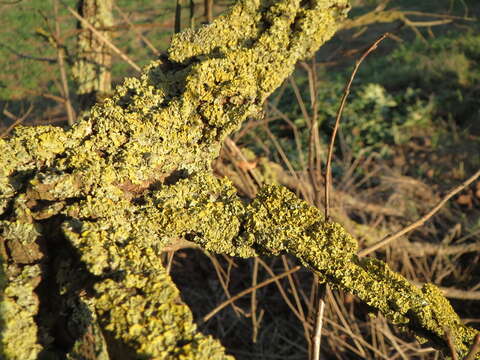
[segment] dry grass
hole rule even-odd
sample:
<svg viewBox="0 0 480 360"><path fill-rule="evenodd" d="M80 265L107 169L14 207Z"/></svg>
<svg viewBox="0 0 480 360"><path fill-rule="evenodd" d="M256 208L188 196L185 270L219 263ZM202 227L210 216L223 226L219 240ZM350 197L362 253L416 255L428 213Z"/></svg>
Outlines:
<svg viewBox="0 0 480 360"><path fill-rule="evenodd" d="M318 282L308 270L296 268L299 264L287 256L244 260L207 254L199 250L183 248L164 254L165 262L181 292L182 298L192 309L201 330L221 339L229 351L239 359L305 359L311 355L319 291ZM325 180L322 174L328 147L320 140L316 104L316 64L300 64L308 79L307 96L302 97L295 78L290 79L265 105L265 118L251 119L225 143L220 157L213 165L218 176L228 176L236 186L240 195L248 199L253 198L263 183L274 182L285 185L312 205L323 208ZM402 159L418 150L413 144L400 147L392 161L386 161L374 153L354 155L340 137L340 149L332 159L342 174L333 178L330 209L332 218L341 223L366 247L405 226L427 212L442 198L446 184L459 181L452 176L441 178L415 178L409 175L419 162ZM430 282L454 290L464 289L471 293L480 291L480 252L478 248L480 230L473 227L471 219L479 216L479 198L471 187L466 203L454 203L443 210L424 226L374 253L413 282ZM440 355L427 345L420 345L413 337L400 333L379 314L371 314L371 310L349 294L327 287L324 291L325 308L320 359L437 359ZM309 129L307 146L302 146L301 131L290 116L278 108L288 86L292 91ZM453 304L464 319L475 326L480 325L480 307L476 301L453 300ZM300 170L294 165L278 134L270 129L271 123L284 122L285 134L294 142ZM38 124L65 122L66 116L57 107L51 116L43 112L45 120L34 120ZM4 113L14 125L32 119L30 108L19 114ZM242 145L247 134L263 152L254 154ZM444 167L452 166L457 159L453 156L438 158L439 154L431 154ZM227 306L206 321L206 314L227 302ZM0 133L4 136L10 132L10 126L5 126ZM243 291L244 295L234 301L230 300ZM265 132L267 140L258 135L257 131Z"/></svg>
<svg viewBox="0 0 480 360"><path fill-rule="evenodd" d="M203 330L219 338L238 359L305 359L311 356L318 290L318 284L311 274L303 269L271 282L265 288L257 285L288 271L298 264L288 257L242 260L208 256L211 264L207 266L201 254L183 251L175 259L172 275L182 291L182 297L192 307ZM372 154L354 158L343 143L343 155L335 158L336 165L342 167L342 176L334 179L331 210L332 217L346 226L350 232L358 238L365 247L400 229L429 211L444 195L445 178L437 183L400 174L393 160L388 162ZM286 186L313 205L323 208L324 200L322 169L307 166L312 157L324 158L326 146L310 135L307 149L300 149L299 132L292 119L278 109L273 98L265 107L266 113L263 120L252 119L224 146L221 156L213 165L218 176L229 176L243 197L253 198L262 182L276 182ZM391 267L417 283L431 282L444 287L447 295L451 295L455 307L457 298L470 294L477 296L480 285L478 273L480 256L477 245L479 231L471 234L463 220L469 211L477 215L478 200L474 200L477 207L468 209L455 203L442 210L424 226L395 240L393 244L377 250L375 256L384 259ZM320 359L437 359L440 355L427 344L422 346L411 336L399 332L379 314L372 314L367 306L358 302L352 295L327 287ZM303 168L296 171L278 137L269 128L269 123L279 119L284 121L303 156ZM456 309L474 325L480 323L480 313L474 302L461 299ZM247 293L204 324L201 320L206 313L241 292ZM260 147L267 150L263 156L257 156L240 145L245 134L250 134ZM313 129L312 103L308 104L297 98ZM204 271L205 279L192 279L191 274L200 272L190 266L211 268ZM254 134L255 129L261 127L266 131L269 143ZM283 160L281 165L268 160L265 155ZM209 283L209 288L191 286ZM310 161L310 164L322 166L323 162ZM215 272L218 276L217 281L212 277ZM460 288L468 291L455 293ZM293 79L289 86L296 87ZM270 152L274 147L276 154Z"/></svg>

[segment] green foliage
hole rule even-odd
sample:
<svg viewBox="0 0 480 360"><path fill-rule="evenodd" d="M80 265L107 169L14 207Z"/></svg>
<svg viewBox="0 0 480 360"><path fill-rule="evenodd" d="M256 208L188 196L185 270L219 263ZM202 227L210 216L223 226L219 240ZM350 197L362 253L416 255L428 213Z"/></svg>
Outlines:
<svg viewBox="0 0 480 360"><path fill-rule="evenodd" d="M0 65L2 69L0 77L0 100L18 99L37 91L41 88L45 92L53 89L52 77L57 71L51 68L56 65L28 57L55 59L55 51L51 45L46 44L46 40L36 35L36 30L40 28L45 29L54 29L52 2L48 1L33 0L31 1L22 1L8 5L2 5L2 22L4 26L0 32ZM73 22L64 22L64 28L74 28ZM66 12L63 7L59 7L60 15L64 15ZM73 2L69 1L70 5L74 6Z"/></svg>
<svg viewBox="0 0 480 360"><path fill-rule="evenodd" d="M392 154L394 146L407 143L413 138L427 136L435 147L444 135L447 122L453 121L462 128L474 130L480 121L478 110L480 106L480 69L477 65L480 58L480 35L470 32L465 34L459 33L451 33L425 42L418 40L411 43L404 43L386 55L373 54L362 66L358 75L354 82L344 110L341 125L341 132L345 144L352 152L355 157L361 152L377 152L384 157ZM343 75L320 68L318 88L318 117L320 124L320 135L326 145L331 134L339 104L350 70L344 70ZM278 106L294 123L299 128L302 150L307 151L309 138L307 122L302 112L292 88L288 87L285 91ZM300 158L291 131L285 132L286 126L282 119L270 123L270 128L276 136L295 168L300 168ZM304 71L298 70L295 74L295 81L300 90L304 104L308 108L310 104L308 79ZM261 137L267 141L267 135L259 131Z"/></svg>
<svg viewBox="0 0 480 360"><path fill-rule="evenodd" d="M389 91L400 92L409 87L420 89L419 95L425 98L435 95L438 106L436 113L444 118L450 117L456 120L461 124L466 126L479 120L478 111L480 104L479 96L480 70L477 63L480 59L480 37L478 33L470 32L465 34L454 32L434 39L429 39L428 43L418 40L410 44L403 44L387 56L371 59L365 67L364 72L367 73L367 78L384 85Z"/></svg>
<svg viewBox="0 0 480 360"><path fill-rule="evenodd" d="M345 111L342 126L345 140L356 155L361 151L378 151L382 155L387 155L391 153L391 145L397 145L407 142L422 129L432 126L432 117L435 105L433 100L422 100L418 95L421 90L409 88L403 93L396 95L387 92L383 86L371 82L359 88L355 93Z"/></svg>

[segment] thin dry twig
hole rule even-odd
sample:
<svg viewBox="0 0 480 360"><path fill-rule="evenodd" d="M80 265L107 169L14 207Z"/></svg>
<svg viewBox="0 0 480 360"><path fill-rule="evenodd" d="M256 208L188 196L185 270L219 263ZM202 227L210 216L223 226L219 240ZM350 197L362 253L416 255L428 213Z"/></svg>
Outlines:
<svg viewBox="0 0 480 360"><path fill-rule="evenodd" d="M205 316L202 318L203 322L206 322L211 319L214 315L227 306L231 303L246 295L275 281L279 279L289 275L301 269L301 266L296 266L288 271L271 278L260 283L256 287L251 287L241 292L227 300L218 306Z"/></svg>
<svg viewBox="0 0 480 360"><path fill-rule="evenodd" d="M458 360L458 356L457 351L455 347L454 340L453 342L451 331L447 328L444 329L446 341L448 345L449 351L450 349L450 354L452 358L452 360Z"/></svg>
<svg viewBox="0 0 480 360"><path fill-rule="evenodd" d="M414 242L408 242L401 245L403 251L404 249L411 254L416 257L422 257L431 255L444 256L455 255L473 252L480 252L480 242L475 242L468 244L461 244L447 245L434 243Z"/></svg>
<svg viewBox="0 0 480 360"><path fill-rule="evenodd" d="M378 351L378 346L373 346L370 342L365 340L361 335L354 334L351 330L326 317L325 322L329 324L333 328L340 331L344 334L356 341L360 344L363 345L370 350L376 355L381 358L386 359L391 359L391 357L385 356L379 349ZM347 346L352 352L356 354L361 358L367 358L367 353L360 351L354 347L350 345L351 346ZM335 341L341 341L342 336L334 336ZM346 341L343 345L347 345ZM328 331L326 328L326 332ZM329 331L332 332L332 330Z"/></svg>
<svg viewBox="0 0 480 360"><path fill-rule="evenodd" d="M320 358L320 354L321 336L323 325L323 316L325 305L323 298L322 297L319 301L319 305L318 306L316 324L315 331L313 339L313 360L317 360Z"/></svg>
<svg viewBox="0 0 480 360"><path fill-rule="evenodd" d="M305 316L303 312L303 308L302 307L301 311L297 310L296 308L290 300L287 294L280 281L276 280L275 281L275 282L280 293L285 302L290 309L293 313L299 320L303 325L304 323L307 327L311 327L306 320ZM257 258L260 264L268 273L272 278L276 276L270 267L270 266L265 263L261 258Z"/></svg>
<svg viewBox="0 0 480 360"><path fill-rule="evenodd" d="M370 12L355 18L344 21L341 25L341 28L345 30L357 27L362 27L377 23L391 23L396 21L400 21L404 24L411 27L415 27L436 26L450 23L455 20L470 21L474 21L477 19L470 17L453 16L446 14L438 14L415 11L387 10L383 10L381 11L376 11ZM413 21L408 18L409 15L414 16L426 17L442 19L443 20L421 21Z"/></svg>
<svg viewBox="0 0 480 360"><path fill-rule="evenodd" d="M336 299L330 287L326 287L326 294L328 301L328 303L332 308L334 312L338 317L340 321L345 329L344 331L351 337L358 351L362 358L367 358L367 353L362 345L363 345L362 336L356 336L353 330L352 331L352 326L356 326L354 322L350 323L345 316L340 307L341 302ZM360 333L359 331L356 333Z"/></svg>
<svg viewBox="0 0 480 360"><path fill-rule="evenodd" d="M120 14L124 21L128 24L129 28L133 30L138 37L143 41L152 52L154 55L159 56L160 52L156 48L138 29L130 20L123 10L119 7L113 1L113 6L118 13Z"/></svg>
<svg viewBox="0 0 480 360"><path fill-rule="evenodd" d="M6 109L3 110L3 114L16 121L12 124L1 134L0 135L0 139L6 136L18 125L24 121L29 116L33 109L33 104L30 104L29 108L28 109L25 114L18 118L16 117Z"/></svg>
<svg viewBox="0 0 480 360"><path fill-rule="evenodd" d="M298 309L298 313L300 314L302 319L306 319L302 305L300 299L297 288L293 276L289 275L288 278L288 282L293 296L295 301L296 307ZM310 330L311 330L308 326L308 322L302 320L302 325L304 330L305 338L307 341L310 349L311 344L310 337ZM289 272L290 268L287 257L284 255L282 255L282 261L285 271Z"/></svg>
<svg viewBox="0 0 480 360"><path fill-rule="evenodd" d="M228 137L225 140L225 145L243 161L247 162L247 160L244 155L238 147L235 142ZM243 172L248 172L252 177L255 181L257 186L254 184L252 184L253 190L254 188L253 195L254 193L255 195L258 190L257 185L259 187L263 186L262 185L262 181L261 180L254 170L255 169L245 169L247 170Z"/></svg>
<svg viewBox="0 0 480 360"><path fill-rule="evenodd" d="M376 49L380 43L386 38L390 36L390 33L385 33L370 46L364 53L359 60L357 60L353 71L348 82L345 87L341 102L337 112L336 119L332 135L330 139L330 144L328 150L327 160L326 164L325 181L325 221L329 221L330 194L331 172L331 165L335 140L344 108L346 103L346 100L350 92L350 89L354 78L361 64L370 53Z"/></svg>
<svg viewBox="0 0 480 360"><path fill-rule="evenodd" d="M464 360L474 360L475 358L475 357L480 350L480 334L477 334L475 337L471 347L467 355Z"/></svg>
<svg viewBox="0 0 480 360"><path fill-rule="evenodd" d="M386 245L394 240L415 229L423 225L445 205L452 197L456 195L480 177L480 169L469 178L459 185L453 189L432 209L426 214L418 220L395 233L386 237L375 244L371 246L360 251L358 254L359 258L367 255Z"/></svg>
<svg viewBox="0 0 480 360"><path fill-rule="evenodd" d="M256 289L252 292L251 301L251 316L253 332L252 337L252 342L255 343L257 342L258 333L259 325L259 320L257 317L257 293ZM252 287L255 288L258 283L258 266L259 264L257 256L253 261L252 280Z"/></svg>
<svg viewBox="0 0 480 360"><path fill-rule="evenodd" d="M101 33L76 11L67 5L62 1L62 2L66 8L75 18L81 22L96 36L125 61L134 69L139 73L142 69L127 55L118 48L109 40L104 36Z"/></svg>
<svg viewBox="0 0 480 360"><path fill-rule="evenodd" d="M229 283L230 275L226 273L217 259L215 255L207 254L216 272L217 277L220 282L221 285L227 299L229 299L233 296L230 294L229 287ZM241 311L233 302L232 304L232 308L237 316L240 316Z"/></svg>
<svg viewBox="0 0 480 360"><path fill-rule="evenodd" d="M318 106L318 89L315 57L313 57L311 66L309 66L305 63L301 63L307 71L309 80L310 104L312 114L310 119L310 123L308 147L308 167L307 171L313 190L313 195L312 202L314 206L319 207L320 205L320 189L322 180L321 177L321 145L319 135Z"/></svg>
<svg viewBox="0 0 480 360"><path fill-rule="evenodd" d="M308 173L313 191L313 206L320 207L321 169L321 148L319 136L318 107L318 88L316 68L316 59L314 55L310 68L307 64L303 64L306 69L308 74L312 115L310 119L310 129L308 145ZM315 319L315 326L312 339L309 343L312 347L311 356L313 360L319 360L320 356L321 337L323 325L323 316L325 304L324 300L325 292L325 284L313 287L312 298L319 297L315 307L316 316ZM314 275L314 280L318 281L318 277ZM321 290L319 293L319 286Z"/></svg>
<svg viewBox="0 0 480 360"><path fill-rule="evenodd" d="M52 64L57 62L57 59L41 57L34 56L27 54L21 53L16 50L8 45L4 43L0 42L0 47L2 47L8 50L8 51L21 58L38 61L50 63Z"/></svg>

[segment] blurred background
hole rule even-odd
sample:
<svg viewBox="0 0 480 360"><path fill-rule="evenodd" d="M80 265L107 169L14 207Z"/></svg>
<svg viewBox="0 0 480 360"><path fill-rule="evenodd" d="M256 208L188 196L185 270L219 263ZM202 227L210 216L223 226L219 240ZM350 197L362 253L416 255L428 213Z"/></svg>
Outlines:
<svg viewBox="0 0 480 360"><path fill-rule="evenodd" d="M216 175L230 178L243 198L253 198L261 183L283 184L310 203L323 209L324 171L328 145L343 90L356 61L385 31L392 34L365 60L353 82L337 139L333 162L332 217L346 227L364 248L417 220L437 204L447 192L480 168L480 2L473 0L414 1L410 0L352 0L352 11L338 33L314 57L299 63L294 73L264 104L264 118L251 118L227 140L218 159L212 165ZM51 0L1 0L0 11L0 137L8 137L17 125L50 125L67 127L87 115L90 105L107 97L113 87L128 76L137 76L141 67L163 54L174 32L206 25L234 3L222 0ZM387 320L344 292L323 286L305 269L284 275L298 264L288 256L244 260L206 253L187 245L160 254L202 331L217 337L237 359L306 359L311 351L319 291L326 302L321 351L321 359L437 359L440 355L429 346L387 324ZM480 328L480 184L479 180L466 188L423 226L374 253L414 283L432 282L440 287L467 324ZM216 311L226 301L229 306Z"/></svg>

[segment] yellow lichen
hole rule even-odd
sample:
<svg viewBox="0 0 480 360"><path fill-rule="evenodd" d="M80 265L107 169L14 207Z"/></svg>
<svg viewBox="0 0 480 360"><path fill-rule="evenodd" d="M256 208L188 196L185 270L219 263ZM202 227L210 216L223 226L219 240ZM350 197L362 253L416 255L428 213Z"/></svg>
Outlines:
<svg viewBox="0 0 480 360"><path fill-rule="evenodd" d="M0 308L2 331L1 336L2 346L0 349L0 355L5 359L20 360L36 360L43 347L37 341L38 330L34 321L38 311L39 302L34 290L40 281L40 276L41 272L38 264L33 266L26 266L21 269L17 269L15 274L7 274L6 278L7 282L0 304ZM3 267L3 271L8 271L8 266L4 263L0 263Z"/></svg>
<svg viewBox="0 0 480 360"><path fill-rule="evenodd" d="M238 197L231 182L213 177L210 167L225 137L238 128L244 119L259 112L263 101L293 70L297 60L310 55L333 34L349 8L346 0L314 0L303 3L299 0L240 0L213 24L175 36L167 56L150 64L138 79L126 79L115 91L113 96L94 106L83 120L67 131L54 127L19 128L9 141L0 140L0 152L7 155L0 160L0 209L2 230L14 228L18 221L22 224L13 238L32 232L28 224L43 220L37 232L54 254L61 247L60 260L43 259L58 272L53 280L43 273L46 288L51 282L58 293L48 294L72 313L71 323L81 322L82 328L103 330L111 358L122 358L121 353L156 359L228 359L219 342L197 332L189 309L178 301L178 292L159 260L158 253L174 237L184 237L211 251L244 257L289 252L327 281L354 293L367 303L381 311L393 322L420 332L422 336L439 339L435 325L451 326L461 350L471 340L472 330L451 319L439 316L441 300L430 290L423 293L382 263L374 260L360 260L356 257L357 243L339 224L324 221L319 210L298 199L286 189L276 186L266 186L252 203L246 204ZM35 308L31 306L27 315L21 314L19 321L26 321L31 338L25 341L26 350L41 351L36 337ZM21 287L21 301L33 299L34 284ZM17 336L14 319L8 319L2 331ZM82 339L74 339L72 349L82 348ZM1 304L12 304L12 297L7 296ZM79 288L87 294L79 301Z"/></svg>

